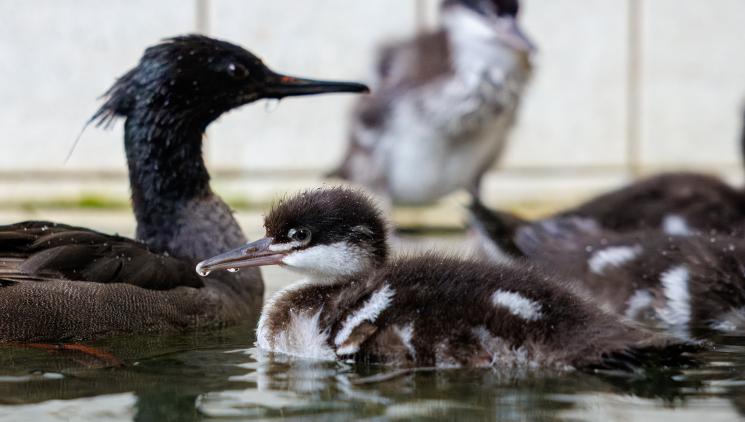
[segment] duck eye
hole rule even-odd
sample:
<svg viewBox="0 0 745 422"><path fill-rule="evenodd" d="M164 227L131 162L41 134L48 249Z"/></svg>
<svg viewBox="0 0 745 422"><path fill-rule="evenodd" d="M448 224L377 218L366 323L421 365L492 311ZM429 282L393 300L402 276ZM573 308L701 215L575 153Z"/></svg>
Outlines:
<svg viewBox="0 0 745 422"><path fill-rule="evenodd" d="M294 229L294 228L289 230L288 237L292 240L303 243L307 243L311 238L311 234L310 230L304 228Z"/></svg>
<svg viewBox="0 0 745 422"><path fill-rule="evenodd" d="M247 77L250 73L248 69L244 66L240 64L234 63L230 63L227 67L227 71L230 76L235 79L243 79Z"/></svg>

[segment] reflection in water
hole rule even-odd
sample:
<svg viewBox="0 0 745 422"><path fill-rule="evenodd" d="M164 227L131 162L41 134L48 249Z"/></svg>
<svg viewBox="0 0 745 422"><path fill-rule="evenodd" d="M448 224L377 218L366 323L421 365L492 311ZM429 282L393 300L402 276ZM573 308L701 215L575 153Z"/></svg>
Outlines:
<svg viewBox="0 0 745 422"><path fill-rule="evenodd" d="M7 347L0 350L0 419L55 420L68 414L74 419L160 421L186 421L210 419L257 419L285 416L346 420L364 417L398 420L435 417L514 420L537 419L543 420L594 419L615 415L633 416L639 419L662 418L672 411L676 416L708 414L707 420L731 419L745 408L745 338L731 337L718 338L716 351L701 353L702 367L681 370L667 369L631 374L600 374L503 373L485 369L407 371L381 366L358 366L351 363L300 361L277 355L259 353L253 346L252 324L219 331L176 336L119 338L97 343L96 346L110 350L126 363L121 367L100 367L75 356L38 350Z"/></svg>
<svg viewBox="0 0 745 422"><path fill-rule="evenodd" d="M716 350L700 353L701 366L693 369L663 369L632 374L536 373L514 371L505 373L485 369L404 371L383 366L360 366L350 363L299 361L279 355L261 354L253 346L255 321L247 321L244 325L223 330L180 335L119 337L91 344L115 354L125 364L119 368L80 355L6 346L0 349L0 420L107 420L174 421L260 419L283 416L297 419L350 420L364 418L376 420L399 420L432 418L522 420L594 420L615 419L660 420L671 417L698 420L705 414L707 422L732 420L745 413L745 337L723 337L715 339Z"/></svg>

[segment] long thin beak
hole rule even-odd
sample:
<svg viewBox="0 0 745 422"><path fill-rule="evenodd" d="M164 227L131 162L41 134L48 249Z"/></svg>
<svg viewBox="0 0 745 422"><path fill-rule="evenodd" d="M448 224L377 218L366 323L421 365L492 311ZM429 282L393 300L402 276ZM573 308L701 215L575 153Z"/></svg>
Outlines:
<svg viewBox="0 0 745 422"><path fill-rule="evenodd" d="M314 80L294 77L275 73L270 71L267 77L263 93L263 98L272 98L279 99L290 96L312 95L326 93L338 93L342 92L357 93L365 93L369 92L369 88L363 84L355 82Z"/></svg>
<svg viewBox="0 0 745 422"><path fill-rule="evenodd" d="M272 251L268 248L272 245L273 239L270 237L265 237L254 242L246 244L240 247L202 261L196 267L196 271L199 275L206 276L213 271L220 270L228 270L246 267L253 267L280 264L285 254L281 252Z"/></svg>
<svg viewBox="0 0 745 422"><path fill-rule="evenodd" d="M503 17L498 19L500 20L499 29L500 27L499 36L500 40L509 46L517 50L529 53L535 52L536 48L533 43L522 30L519 26L516 19L512 17Z"/></svg>

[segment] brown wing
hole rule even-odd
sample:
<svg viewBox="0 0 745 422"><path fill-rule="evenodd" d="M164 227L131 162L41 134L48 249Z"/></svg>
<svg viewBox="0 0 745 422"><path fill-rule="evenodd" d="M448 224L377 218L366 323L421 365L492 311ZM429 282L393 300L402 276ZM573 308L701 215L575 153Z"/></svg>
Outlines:
<svg viewBox="0 0 745 422"><path fill-rule="evenodd" d="M58 280L69 280L102 283L124 283L155 290L164 290L180 286L203 287L202 279L194 272L194 263L152 252L142 243L116 235L108 235L88 229L43 221L29 221L0 227L0 284L6 285L21 282L52 282Z"/></svg>
<svg viewBox="0 0 745 422"><path fill-rule="evenodd" d="M408 41L390 44L381 49L376 69L376 74L378 81L372 95L362 97L359 102L356 113L360 121L364 126L372 128L382 126L390 112L390 103L410 89L415 89L434 80L452 73L451 55L447 37L444 31L438 31L429 33L423 33Z"/></svg>
<svg viewBox="0 0 745 422"><path fill-rule="evenodd" d="M729 186L718 178L702 174L686 173L670 173L651 177L597 197L573 209L563 212L563 216L574 215L592 218L598 221L603 228L619 231L631 231L641 229L661 229L665 217L674 214L684 219L692 229L703 231L715 230L720 233L731 233L736 225L741 222L745 213L745 203L742 192Z"/></svg>

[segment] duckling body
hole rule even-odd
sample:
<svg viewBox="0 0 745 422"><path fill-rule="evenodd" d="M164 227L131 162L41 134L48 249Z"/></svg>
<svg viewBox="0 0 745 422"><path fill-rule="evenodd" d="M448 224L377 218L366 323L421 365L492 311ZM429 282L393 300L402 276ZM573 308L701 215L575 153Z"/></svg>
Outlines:
<svg viewBox="0 0 745 422"><path fill-rule="evenodd" d="M692 173L666 173L641 180L623 188L598 196L577 207L560 213L559 216L576 216L594 220L604 228L620 232L650 229L663 231L668 234L676 235L715 231L722 234L730 234L745 218L745 192L731 186L715 176Z"/></svg>
<svg viewBox="0 0 745 422"><path fill-rule="evenodd" d="M370 276L342 282L344 286L328 285L293 286L277 294L265 307L257 332L259 347L265 350L314 359L337 359L352 357L357 361L413 366L450 367L512 367L583 368L602 365L604 358L625 350L663 347L669 340L625 325L595 308L569 291L545 282L546 275L528 268L496 267L434 255L423 257L395 260Z"/></svg>
<svg viewBox="0 0 745 422"><path fill-rule="evenodd" d="M512 41L521 36L514 23L517 8L512 9L503 4L512 2L483 0L475 2L463 1L446 1L443 5L443 27L436 31L384 49L378 68L378 82L374 95L360 101L354 119L347 155L335 175L366 186L387 196L397 203L421 204L433 201L460 188L477 190L481 177L501 154L531 68L527 56L529 42L521 37L522 44L507 45L505 39L513 33Z"/></svg>
<svg viewBox="0 0 745 422"><path fill-rule="evenodd" d="M639 353L671 351L684 343L624 323L591 304L565 286L562 281L528 265L498 265L429 253L421 256L388 259L385 241L385 224L365 194L344 188L308 192L280 203L266 218L267 238L201 262L197 270L202 273L223 269L278 264L302 273L306 278L276 293L265 305L257 329L258 345L262 350L315 359L346 359L408 366L475 367L497 366L506 367L594 368L628 364Z"/></svg>
<svg viewBox="0 0 745 422"><path fill-rule="evenodd" d="M670 235L649 232L617 233L603 229L589 221L575 218L565 218L543 222L521 228L516 235L516 244L532 261L561 272L590 293L593 298L605 308L631 319L664 327L673 333L685 336L715 332L745 331L745 241L738 237L714 234Z"/></svg>
<svg viewBox="0 0 745 422"><path fill-rule="evenodd" d="M711 175L686 172L676 172L652 176L594 198L574 208L559 213L556 217L568 217L575 216L592 220L602 228L618 232L631 232L641 230L659 230L671 235L682 235L715 232L724 235L739 235L742 224L745 220L745 191L741 188L731 186L719 178ZM741 149L745 152L745 112L743 112L740 140Z"/></svg>
<svg viewBox="0 0 745 422"><path fill-rule="evenodd" d="M137 231L137 240L99 233L88 229L46 222L27 222L0 227L0 314L0 342L53 341L81 340L121 333L158 332L227 325L255 317L262 301L263 283L259 271L252 270L237 274L219 274L203 279L193 277L193 265L200 259L247 241L228 206L210 189L209 176L202 155L203 134L209 124L225 112L258 99L332 92L357 92L367 89L361 84L314 81L275 74L251 53L236 45L202 36L191 35L170 39L147 49L137 66L117 80L106 96L106 102L90 121L106 124L119 117L125 118L125 144Z"/></svg>

